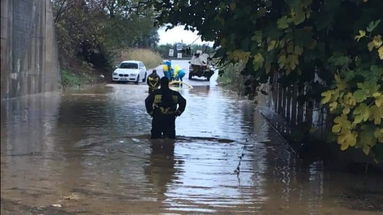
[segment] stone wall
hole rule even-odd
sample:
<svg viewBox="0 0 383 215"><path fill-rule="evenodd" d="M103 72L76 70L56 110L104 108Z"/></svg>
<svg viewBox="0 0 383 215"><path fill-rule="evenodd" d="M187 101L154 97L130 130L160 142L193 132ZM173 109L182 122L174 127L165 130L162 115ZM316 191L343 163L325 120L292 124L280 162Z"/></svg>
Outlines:
<svg viewBox="0 0 383 215"><path fill-rule="evenodd" d="M58 57L57 46L55 37L52 8L52 4L50 0L1 0L1 99L5 99L15 97L45 92L56 91L60 88L60 79Z"/></svg>

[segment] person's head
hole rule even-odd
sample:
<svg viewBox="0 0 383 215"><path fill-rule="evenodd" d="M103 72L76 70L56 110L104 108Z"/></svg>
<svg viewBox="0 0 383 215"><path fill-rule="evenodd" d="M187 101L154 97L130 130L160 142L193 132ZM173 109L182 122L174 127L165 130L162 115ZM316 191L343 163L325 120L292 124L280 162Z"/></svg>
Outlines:
<svg viewBox="0 0 383 215"><path fill-rule="evenodd" d="M166 77L162 77L160 80L161 89L162 88L169 88L169 79Z"/></svg>
<svg viewBox="0 0 383 215"><path fill-rule="evenodd" d="M156 74L156 70L155 69L151 72L155 74Z"/></svg>

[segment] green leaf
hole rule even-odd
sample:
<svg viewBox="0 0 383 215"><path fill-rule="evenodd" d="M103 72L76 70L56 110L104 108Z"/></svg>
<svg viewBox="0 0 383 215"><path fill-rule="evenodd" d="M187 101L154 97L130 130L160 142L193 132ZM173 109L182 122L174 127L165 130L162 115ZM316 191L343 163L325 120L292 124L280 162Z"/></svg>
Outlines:
<svg viewBox="0 0 383 215"><path fill-rule="evenodd" d="M371 21L368 26L366 30L369 32L372 32L379 24L381 20L379 19L375 21Z"/></svg>
<svg viewBox="0 0 383 215"><path fill-rule="evenodd" d="M383 117L383 108L379 108L378 106L374 105L370 108L370 113L369 118L372 122L373 120L375 125L380 125L382 121Z"/></svg>
<svg viewBox="0 0 383 215"><path fill-rule="evenodd" d="M367 155L369 154L371 148L377 143L377 139L374 135L375 131L375 127L370 125L363 125L365 126L361 126L361 130L358 137L359 141L358 142L359 146L361 146L364 153Z"/></svg>
<svg viewBox="0 0 383 215"><path fill-rule="evenodd" d="M348 92L343 98L343 102L351 107L355 106L356 104L356 100L351 92Z"/></svg>
<svg viewBox="0 0 383 215"><path fill-rule="evenodd" d="M346 67L352 62L349 56L346 56L341 54L335 53L334 55L329 58L329 63L334 65L335 66L339 66Z"/></svg>
<svg viewBox="0 0 383 215"><path fill-rule="evenodd" d="M294 70L299 63L299 57L297 55L293 54L289 55L288 55L286 60L287 66L288 64L288 69Z"/></svg>
<svg viewBox="0 0 383 215"><path fill-rule="evenodd" d="M381 46L378 50L379 57L382 61L383 59L383 46Z"/></svg>
<svg viewBox="0 0 383 215"><path fill-rule="evenodd" d="M375 102L376 106L383 109L383 95L380 95L375 98Z"/></svg>
<svg viewBox="0 0 383 215"><path fill-rule="evenodd" d="M277 41L273 40L271 40L270 42L269 40L267 51L270 51L274 49L276 45Z"/></svg>
<svg viewBox="0 0 383 215"><path fill-rule="evenodd" d="M330 110L331 112L335 111L338 106L338 103L335 101L329 104Z"/></svg>
<svg viewBox="0 0 383 215"><path fill-rule="evenodd" d="M346 115L342 114L344 115L338 116L334 119L335 126L336 125L340 126L340 131L342 132L346 132L351 130L352 129L352 125L350 121L347 119L347 115Z"/></svg>
<svg viewBox="0 0 383 215"><path fill-rule="evenodd" d="M341 130L341 126L338 124L334 125L332 128L332 132L335 133L339 133Z"/></svg>
<svg viewBox="0 0 383 215"><path fill-rule="evenodd" d="M379 140L377 141L383 143L383 128L376 128L374 132L374 137L375 137Z"/></svg>
<svg viewBox="0 0 383 215"><path fill-rule="evenodd" d="M255 70L259 70L263 65L264 59L262 55L263 54L257 53L254 57L253 61L254 67Z"/></svg>
<svg viewBox="0 0 383 215"><path fill-rule="evenodd" d="M282 16L279 20L278 18L277 25L279 29L285 29L289 27L288 17L286 16Z"/></svg>
<svg viewBox="0 0 383 215"><path fill-rule="evenodd" d="M349 107L345 107L347 108L344 108L342 112L343 114L347 114L351 112L349 111L351 111Z"/></svg>
<svg viewBox="0 0 383 215"><path fill-rule="evenodd" d="M366 36L366 32L362 30L359 30L359 35L355 36L355 40L359 41L360 39Z"/></svg>
<svg viewBox="0 0 383 215"><path fill-rule="evenodd" d="M345 150L351 146L355 146L357 141L357 137L358 135L354 132L346 131L348 132L344 132L339 135L337 140L340 145L341 143L341 150Z"/></svg>
<svg viewBox="0 0 383 215"><path fill-rule="evenodd" d="M369 51L371 52L375 46L374 42L372 41L368 43L367 46Z"/></svg>
<svg viewBox="0 0 383 215"><path fill-rule="evenodd" d="M263 42L262 41L262 31L255 31L253 37L252 35L251 40L255 41L259 43Z"/></svg>
<svg viewBox="0 0 383 215"><path fill-rule="evenodd" d="M370 109L365 103L361 103L354 109L353 113L354 119L353 124L358 124L363 121L363 122L368 120L370 116Z"/></svg>
<svg viewBox="0 0 383 215"><path fill-rule="evenodd" d="M323 97L321 101L321 104L325 104L329 102L331 99L333 92L333 90L327 90L329 91L322 92L321 95Z"/></svg>
<svg viewBox="0 0 383 215"><path fill-rule="evenodd" d="M367 99L368 95L365 90L360 90L360 89L356 91L355 91L353 95L356 100L358 103L362 102Z"/></svg>
<svg viewBox="0 0 383 215"><path fill-rule="evenodd" d="M281 54L278 59L279 68L284 68L286 64L286 55L285 54Z"/></svg>
<svg viewBox="0 0 383 215"><path fill-rule="evenodd" d="M377 82L382 79L383 75L383 66L371 65L370 69L370 73L369 73L367 78L366 76L366 80L373 81L373 82ZM383 53L383 46L379 49L382 49L382 55Z"/></svg>
<svg viewBox="0 0 383 215"><path fill-rule="evenodd" d="M373 44L375 48L379 48L382 44L383 43L382 40L381 35L378 35L374 36L374 37L372 41Z"/></svg>
<svg viewBox="0 0 383 215"><path fill-rule="evenodd" d="M358 83L357 84L358 88L363 90L366 91L366 95L367 93L368 97L370 97L375 93L379 91L380 85L375 82L377 81L364 81L366 82Z"/></svg>
<svg viewBox="0 0 383 215"><path fill-rule="evenodd" d="M336 84L337 88L342 91L346 89L348 85L347 85L346 81L342 79L338 76L337 75L335 76Z"/></svg>
<svg viewBox="0 0 383 215"><path fill-rule="evenodd" d="M302 8L297 9L299 10L292 11L292 15L293 13L292 19L295 25L297 25L305 21L305 17L306 19L304 11L303 12Z"/></svg>

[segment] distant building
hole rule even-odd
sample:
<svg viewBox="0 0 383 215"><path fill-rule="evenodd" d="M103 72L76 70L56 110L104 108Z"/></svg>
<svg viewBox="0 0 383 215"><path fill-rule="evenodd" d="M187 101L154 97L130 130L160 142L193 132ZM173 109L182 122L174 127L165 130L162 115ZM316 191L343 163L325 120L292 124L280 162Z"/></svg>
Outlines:
<svg viewBox="0 0 383 215"><path fill-rule="evenodd" d="M184 44L182 43L177 43L175 44L177 52L180 51L182 51Z"/></svg>

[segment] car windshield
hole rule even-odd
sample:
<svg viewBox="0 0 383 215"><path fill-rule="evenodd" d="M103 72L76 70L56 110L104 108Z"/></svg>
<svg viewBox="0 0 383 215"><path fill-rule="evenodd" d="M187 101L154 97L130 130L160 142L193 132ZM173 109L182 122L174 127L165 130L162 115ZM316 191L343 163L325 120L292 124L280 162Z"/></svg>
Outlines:
<svg viewBox="0 0 383 215"><path fill-rule="evenodd" d="M136 63L121 63L119 67L119 68L132 69L138 69L138 64Z"/></svg>

